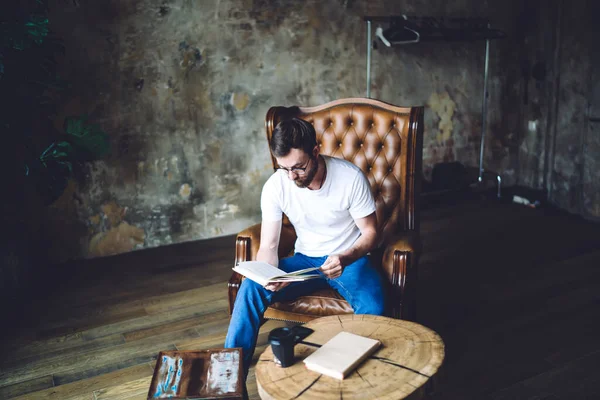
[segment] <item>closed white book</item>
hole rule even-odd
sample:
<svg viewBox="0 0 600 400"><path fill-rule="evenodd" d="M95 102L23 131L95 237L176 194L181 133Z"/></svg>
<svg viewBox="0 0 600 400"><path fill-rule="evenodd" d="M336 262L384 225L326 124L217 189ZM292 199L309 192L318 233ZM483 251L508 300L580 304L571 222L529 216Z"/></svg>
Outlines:
<svg viewBox="0 0 600 400"><path fill-rule="evenodd" d="M340 332L304 360L305 366L309 369L337 379L342 380L351 372L363 361L379 348L381 341L346 332Z"/></svg>

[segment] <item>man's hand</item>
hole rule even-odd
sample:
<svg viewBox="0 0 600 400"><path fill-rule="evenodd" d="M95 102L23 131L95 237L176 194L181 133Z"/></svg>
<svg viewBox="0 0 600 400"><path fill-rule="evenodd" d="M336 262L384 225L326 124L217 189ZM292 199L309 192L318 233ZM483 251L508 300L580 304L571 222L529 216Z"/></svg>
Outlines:
<svg viewBox="0 0 600 400"><path fill-rule="evenodd" d="M289 285L292 282L275 282L273 283L267 284L265 287L265 289L276 292Z"/></svg>
<svg viewBox="0 0 600 400"><path fill-rule="evenodd" d="M325 261L323 265L320 268L323 273L328 277L332 279L337 278L342 275L343 269L346 265L345 265L344 261L340 255L330 255Z"/></svg>

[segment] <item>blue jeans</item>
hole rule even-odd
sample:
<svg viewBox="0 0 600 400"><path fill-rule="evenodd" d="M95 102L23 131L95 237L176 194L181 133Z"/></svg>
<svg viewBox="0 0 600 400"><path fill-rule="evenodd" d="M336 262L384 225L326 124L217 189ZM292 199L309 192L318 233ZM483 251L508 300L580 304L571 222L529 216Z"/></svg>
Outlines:
<svg viewBox="0 0 600 400"><path fill-rule="evenodd" d="M329 287L334 289L349 302L353 309L355 314L365 314L382 315L384 311L384 300L383 287L380 275L370 263L368 257L364 256L353 263L345 267L341 276L334 279L327 278L322 272L318 271L325 278L293 283L276 292L271 292L248 278L243 281L237 295L224 347L227 348L242 347L245 377L250 366L264 312L270 304L283 301L289 301L317 290ZM280 260L279 268L287 272L291 272L310 267L320 267L328 257L311 257L298 253L293 256Z"/></svg>

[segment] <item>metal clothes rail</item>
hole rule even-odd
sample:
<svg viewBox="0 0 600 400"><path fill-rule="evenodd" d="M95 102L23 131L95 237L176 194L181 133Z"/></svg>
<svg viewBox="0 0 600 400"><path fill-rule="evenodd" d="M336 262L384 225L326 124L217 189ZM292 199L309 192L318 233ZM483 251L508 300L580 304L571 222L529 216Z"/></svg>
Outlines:
<svg viewBox="0 0 600 400"><path fill-rule="evenodd" d="M399 16L365 16L364 20L367 25L367 53L366 78L367 82L366 97L371 98L371 64L373 43L372 34L372 22L388 23L390 27L387 32L402 34L407 32L411 36L410 40L400 40L396 42L391 42L385 39L381 30L377 30L377 35L387 46L412 44L424 41L470 41L485 40L484 82L483 86L481 139L480 146L478 183L482 183L486 172L495 176L497 184L497 197L501 198L501 184L502 180L500 175L484 169L483 164L487 116L488 81L490 40L502 38L506 36L502 31L492 29L488 20L481 18L447 18L425 17L409 17L403 15Z"/></svg>

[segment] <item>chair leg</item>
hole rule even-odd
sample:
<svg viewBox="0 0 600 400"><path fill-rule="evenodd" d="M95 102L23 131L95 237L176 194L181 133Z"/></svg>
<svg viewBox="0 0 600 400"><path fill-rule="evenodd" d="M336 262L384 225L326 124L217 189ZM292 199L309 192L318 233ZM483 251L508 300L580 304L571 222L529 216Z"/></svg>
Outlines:
<svg viewBox="0 0 600 400"><path fill-rule="evenodd" d="M395 251L393 258L393 271L392 292L390 298L392 303L391 308L391 313L393 318L401 319L405 320L416 321L416 296L417 274L417 256L413 252L401 251Z"/></svg>
<svg viewBox="0 0 600 400"><path fill-rule="evenodd" d="M234 305L243 277L239 274L234 271L231 277L228 282L228 290L229 310L229 314L232 315ZM251 238L238 236L236 240L236 247L235 264L240 263L238 262L248 261L249 257L250 239Z"/></svg>

